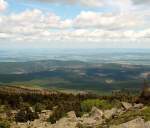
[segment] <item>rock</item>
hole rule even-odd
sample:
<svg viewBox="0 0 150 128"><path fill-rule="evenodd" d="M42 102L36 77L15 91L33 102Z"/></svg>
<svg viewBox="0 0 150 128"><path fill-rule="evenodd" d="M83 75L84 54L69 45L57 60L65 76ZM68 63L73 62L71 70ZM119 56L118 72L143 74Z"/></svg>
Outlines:
<svg viewBox="0 0 150 128"><path fill-rule="evenodd" d="M44 110L40 113L42 114L39 114L39 119L35 119L34 121L30 121L23 123L15 123L15 122L11 124L11 128L30 128L28 127L33 128L52 128L52 127L51 123L47 122L47 120L52 112L53 111L48 110Z"/></svg>
<svg viewBox="0 0 150 128"><path fill-rule="evenodd" d="M123 107L127 110L128 110L132 108L132 104L125 102L121 102Z"/></svg>
<svg viewBox="0 0 150 128"><path fill-rule="evenodd" d="M146 128L150 128L150 121L149 121L147 122L146 122L145 126L146 124Z"/></svg>
<svg viewBox="0 0 150 128"><path fill-rule="evenodd" d="M83 114L82 118L86 118L89 117L89 113L85 113L87 114Z"/></svg>
<svg viewBox="0 0 150 128"><path fill-rule="evenodd" d="M121 124L117 126L112 126L109 128L150 128L150 127L149 123L145 123L143 119L141 118L137 118L133 120L123 124Z"/></svg>
<svg viewBox="0 0 150 128"><path fill-rule="evenodd" d="M29 123L31 124L27 126L33 128L51 128L51 124L48 122L41 122L40 120L36 120Z"/></svg>
<svg viewBox="0 0 150 128"><path fill-rule="evenodd" d="M13 110L11 110L10 113L13 119L14 117L15 119L15 117L18 112L19 111Z"/></svg>
<svg viewBox="0 0 150 128"><path fill-rule="evenodd" d="M50 110L45 110L41 111L41 113L39 115L39 119L43 121L46 121L52 113L52 111Z"/></svg>
<svg viewBox="0 0 150 128"><path fill-rule="evenodd" d="M117 108L113 108L110 110L105 110L104 112L104 116L106 119L110 119L112 116L116 115L117 111Z"/></svg>
<svg viewBox="0 0 150 128"><path fill-rule="evenodd" d="M95 107L93 107L90 113L85 115L80 118L78 118L78 127L91 128L95 128L101 124L103 123L103 117L102 119L103 115L103 112L97 108Z"/></svg>
<svg viewBox="0 0 150 128"><path fill-rule="evenodd" d="M27 128L28 126L28 124L26 123L19 123L17 124L18 128Z"/></svg>
<svg viewBox="0 0 150 128"><path fill-rule="evenodd" d="M134 104L134 108L136 109L140 109L144 107L144 105L140 103L138 104Z"/></svg>
<svg viewBox="0 0 150 128"><path fill-rule="evenodd" d="M120 115L124 113L125 111L122 109L117 109L117 114Z"/></svg>
<svg viewBox="0 0 150 128"><path fill-rule="evenodd" d="M51 124L48 122L41 122L41 121L37 119L38 120L35 120L30 122L22 123L12 123L10 128L52 128Z"/></svg>
<svg viewBox="0 0 150 128"><path fill-rule="evenodd" d="M42 110L41 113L45 113L45 114L53 112L50 110Z"/></svg>
<svg viewBox="0 0 150 128"><path fill-rule="evenodd" d="M53 123L51 128L77 128L77 126L78 122L74 120L72 120L72 118L71 118L66 117L62 118L54 124Z"/></svg>
<svg viewBox="0 0 150 128"><path fill-rule="evenodd" d="M95 107L93 107L90 113L90 117L96 119L94 120L98 120L102 119L103 115L103 111L102 111Z"/></svg>
<svg viewBox="0 0 150 128"><path fill-rule="evenodd" d="M34 111L32 107L29 107L29 109L31 112L35 112Z"/></svg>
<svg viewBox="0 0 150 128"><path fill-rule="evenodd" d="M77 118L75 112L73 111L67 113L68 118Z"/></svg>
<svg viewBox="0 0 150 128"><path fill-rule="evenodd" d="M98 124L98 122L92 118L84 118L83 120L83 117L81 122L81 119L79 123L78 121L78 127L89 128L95 128Z"/></svg>
<svg viewBox="0 0 150 128"><path fill-rule="evenodd" d="M51 125L51 128L77 128L78 122L76 115L74 111L70 111L72 112L68 112L66 117L64 117L59 120L54 124Z"/></svg>

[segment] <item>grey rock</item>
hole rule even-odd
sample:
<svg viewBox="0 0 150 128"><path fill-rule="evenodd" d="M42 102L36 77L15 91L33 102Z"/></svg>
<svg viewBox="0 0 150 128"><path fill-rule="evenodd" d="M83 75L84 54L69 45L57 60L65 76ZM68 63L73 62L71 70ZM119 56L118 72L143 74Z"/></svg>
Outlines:
<svg viewBox="0 0 150 128"><path fill-rule="evenodd" d="M102 119L104 113L103 112L103 111L95 107L93 107L90 113L90 117L93 118L97 120Z"/></svg>
<svg viewBox="0 0 150 128"><path fill-rule="evenodd" d="M138 104L134 104L134 106L132 106L136 109L140 109L144 107L144 105L140 103Z"/></svg>
<svg viewBox="0 0 150 128"><path fill-rule="evenodd" d="M127 110L128 110L132 108L132 104L125 102L121 102L123 107Z"/></svg>
<svg viewBox="0 0 150 128"><path fill-rule="evenodd" d="M104 112L104 116L106 119L110 119L111 117L116 115L117 113L117 108L113 108L110 110L105 110Z"/></svg>
<svg viewBox="0 0 150 128"><path fill-rule="evenodd" d="M149 122L147 123L146 124L142 118L137 118L133 120L126 123L121 124L117 126L112 126L109 128L150 128Z"/></svg>

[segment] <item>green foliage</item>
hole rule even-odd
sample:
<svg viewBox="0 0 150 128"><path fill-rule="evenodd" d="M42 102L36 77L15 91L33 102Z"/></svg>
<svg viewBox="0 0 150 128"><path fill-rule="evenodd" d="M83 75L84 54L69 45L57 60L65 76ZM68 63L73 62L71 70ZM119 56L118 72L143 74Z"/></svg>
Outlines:
<svg viewBox="0 0 150 128"><path fill-rule="evenodd" d="M136 118L140 115L141 115L140 111L136 110L132 110L134 111L129 111L124 113L118 117L110 120L109 124L113 124L117 125L127 122Z"/></svg>
<svg viewBox="0 0 150 128"><path fill-rule="evenodd" d="M142 117L145 121L150 121L150 107L148 107L142 110L131 110L124 113L119 116L119 117L109 120L108 121L107 123L109 124L113 124L118 125L132 120L138 117Z"/></svg>
<svg viewBox="0 0 150 128"><path fill-rule="evenodd" d="M142 110L141 114L142 112L143 117L146 121L150 121L150 107L148 107L143 110Z"/></svg>
<svg viewBox="0 0 150 128"><path fill-rule="evenodd" d="M112 108L112 106L109 102L105 100L93 99L87 99L89 100L84 100L81 104L81 110L84 112L89 112L91 110L93 106L97 107L101 109L108 109Z"/></svg>
<svg viewBox="0 0 150 128"><path fill-rule="evenodd" d="M10 128L10 126L9 122L5 121L0 121L0 128Z"/></svg>
<svg viewBox="0 0 150 128"><path fill-rule="evenodd" d="M45 105L40 103L36 103L35 106L35 112L40 112L45 109Z"/></svg>

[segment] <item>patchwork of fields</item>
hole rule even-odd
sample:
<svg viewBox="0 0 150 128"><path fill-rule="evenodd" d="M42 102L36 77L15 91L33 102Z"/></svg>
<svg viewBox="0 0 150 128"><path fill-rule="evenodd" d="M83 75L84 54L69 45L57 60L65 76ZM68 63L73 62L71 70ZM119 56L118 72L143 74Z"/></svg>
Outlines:
<svg viewBox="0 0 150 128"><path fill-rule="evenodd" d="M0 81L1 85L15 85L36 86L40 86L48 88L64 89L83 90L90 91L88 90L97 91L108 92L114 90L128 89L132 90L140 90L138 89L142 88L144 78L145 79L149 80L150 76L150 66L132 65L126 64L104 63L100 64L96 63L92 63L77 61L65 61L51 60L47 60L47 61L13 62L6 62L0 63Z"/></svg>

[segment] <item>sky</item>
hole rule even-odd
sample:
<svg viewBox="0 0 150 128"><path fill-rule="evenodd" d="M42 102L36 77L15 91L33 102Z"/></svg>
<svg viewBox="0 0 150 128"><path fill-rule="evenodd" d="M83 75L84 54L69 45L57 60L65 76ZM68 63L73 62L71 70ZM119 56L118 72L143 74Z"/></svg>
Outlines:
<svg viewBox="0 0 150 128"><path fill-rule="evenodd" d="M150 48L150 0L0 0L0 48L7 47L36 47L40 48L44 47L53 48Z"/></svg>

